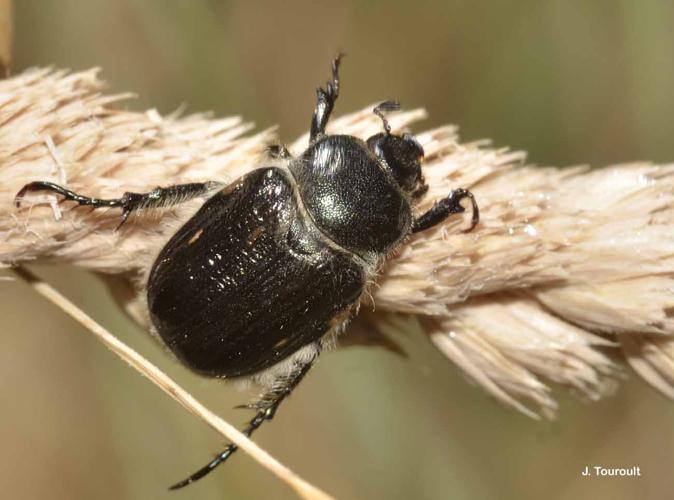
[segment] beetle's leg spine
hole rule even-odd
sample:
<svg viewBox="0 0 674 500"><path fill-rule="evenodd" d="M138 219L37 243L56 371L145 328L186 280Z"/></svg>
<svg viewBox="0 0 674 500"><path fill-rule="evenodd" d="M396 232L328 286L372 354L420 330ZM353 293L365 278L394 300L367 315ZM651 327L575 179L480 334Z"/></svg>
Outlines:
<svg viewBox="0 0 674 500"><path fill-rule="evenodd" d="M471 226L463 232L470 232L479 222L479 208L474 196L470 191L460 188L450 192L448 196L435 203L432 208L414 220L412 227L411 232L415 233L429 229L446 220L450 215L465 212L465 208L460 203L462 199L469 198L472 205L472 213Z"/></svg>

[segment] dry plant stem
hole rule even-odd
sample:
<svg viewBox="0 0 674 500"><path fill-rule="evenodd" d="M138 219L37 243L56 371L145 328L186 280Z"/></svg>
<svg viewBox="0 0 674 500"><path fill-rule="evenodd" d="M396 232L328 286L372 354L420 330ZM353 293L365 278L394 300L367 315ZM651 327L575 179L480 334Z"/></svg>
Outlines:
<svg viewBox="0 0 674 500"><path fill-rule="evenodd" d="M108 348L190 412L240 448L290 486L302 498L316 500L328 500L332 497L306 481L274 458L230 424L219 417L203 405L163 372L96 322L51 286L23 267L17 267L12 270L39 294L46 298L90 331Z"/></svg>

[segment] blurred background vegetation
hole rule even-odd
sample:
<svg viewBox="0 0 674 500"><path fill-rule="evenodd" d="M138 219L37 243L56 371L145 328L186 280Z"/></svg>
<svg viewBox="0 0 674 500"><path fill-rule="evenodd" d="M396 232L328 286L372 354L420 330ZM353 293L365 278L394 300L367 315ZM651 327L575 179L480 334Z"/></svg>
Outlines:
<svg viewBox="0 0 674 500"><path fill-rule="evenodd" d="M279 124L281 138L291 141L308 127L316 86L327 78L329 59L338 48L346 52L338 115L386 98L398 98L407 108L426 107L431 117L417 129L448 123L459 124L464 141L490 137L496 145L529 151L529 161L541 165L608 164L638 160L671 161L674 157L674 64L674 3L667 1L596 0L444 1L330 1L22 0L16 2L14 73L29 67L50 65L78 70L100 65L112 92L132 90L140 97L123 105L136 110L154 107L167 114L183 104L188 112L212 110L218 116L239 114L263 127ZM672 495L674 452L674 405L630 375L615 396L591 405L558 389L561 407L558 421L537 423L502 407L471 385L417 333L399 339L410 356L406 360L375 349L351 348L326 355L270 426L255 435L259 443L315 483L341 499L469 499L664 498ZM0 441L3 445L0 487L4 499L53 499L223 499L294 498L286 487L242 453L205 480L177 493L165 489L204 463L222 446L217 436L120 362L77 325L19 283L1 281L0 290L3 333L0 337ZM144 333L116 309L103 285L94 277L74 269L37 269L98 320L148 356L229 421L243 423L247 414L230 409L247 398L230 386L198 378L170 360ZM583 478L579 472L586 466L642 467L641 478Z"/></svg>

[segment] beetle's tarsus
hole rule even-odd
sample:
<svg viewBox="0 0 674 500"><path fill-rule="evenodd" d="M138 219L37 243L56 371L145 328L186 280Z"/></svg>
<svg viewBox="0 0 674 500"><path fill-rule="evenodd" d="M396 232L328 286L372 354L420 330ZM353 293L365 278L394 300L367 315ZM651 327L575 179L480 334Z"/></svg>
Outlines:
<svg viewBox="0 0 674 500"><path fill-rule="evenodd" d="M26 193L36 191L50 191L62 195L67 200L76 202L81 205L104 206L119 206L106 204L112 200L101 200L94 198L90 198L82 196L61 186L51 182L43 181L36 181L25 185L21 189L15 196L15 205L17 208L21 206L21 203Z"/></svg>
<svg viewBox="0 0 674 500"><path fill-rule="evenodd" d="M473 194L469 191L465 189L460 188L450 192L447 197L435 203L431 209L414 220L411 233L417 233L429 229L446 220L450 215L465 212L465 208L461 205L461 201L465 198L469 198L472 205L472 211L471 226L462 232L469 232L473 230L479 222L479 208Z"/></svg>
<svg viewBox="0 0 674 500"><path fill-rule="evenodd" d="M302 364L297 364L293 372L281 380L281 384L265 394L256 402L238 406L235 408L244 408L257 409L256 414L242 431L246 436L250 437L265 421L272 420L280 404L290 395L307 373L317 358L320 351L320 343L317 343L316 355ZM169 487L169 491L180 489L202 478L228 459L239 447L234 444L229 444L225 449L206 465L185 479Z"/></svg>

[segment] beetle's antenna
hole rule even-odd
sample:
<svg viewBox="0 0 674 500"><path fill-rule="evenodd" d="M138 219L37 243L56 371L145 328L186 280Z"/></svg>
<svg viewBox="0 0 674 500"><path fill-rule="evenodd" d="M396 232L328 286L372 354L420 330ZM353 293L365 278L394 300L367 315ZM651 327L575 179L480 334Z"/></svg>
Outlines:
<svg viewBox="0 0 674 500"><path fill-rule="evenodd" d="M386 135L390 135L391 129L389 124L384 115L386 113L399 110L400 106L399 102L395 101L385 101L377 105L373 110L374 114L378 116L382 120L385 132Z"/></svg>

